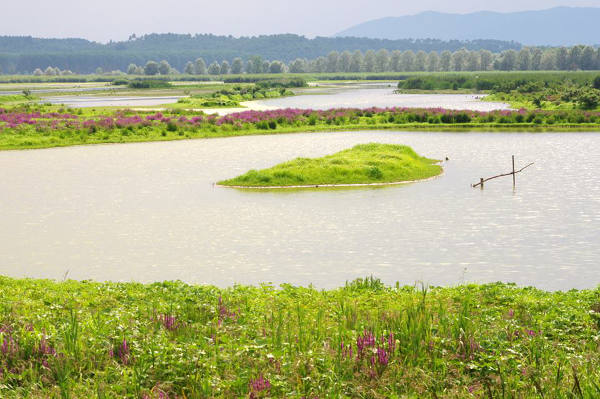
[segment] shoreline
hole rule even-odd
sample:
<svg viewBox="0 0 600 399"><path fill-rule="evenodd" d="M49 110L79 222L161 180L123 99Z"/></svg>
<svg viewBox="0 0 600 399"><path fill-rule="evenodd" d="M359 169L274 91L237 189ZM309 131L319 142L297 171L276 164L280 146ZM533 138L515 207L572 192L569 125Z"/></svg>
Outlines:
<svg viewBox="0 0 600 399"><path fill-rule="evenodd" d="M224 188L247 189L256 189L263 190L274 189L278 190L285 189L297 189L320 188L334 188L339 187L343 188L362 187L368 187L370 186L375 187L390 186L423 182L430 181L438 178L444 175L445 171L442 166L442 170L440 174L427 178L422 179L392 182L361 183L351 183L329 184L294 185L292 186L247 186L214 184L215 187ZM439 165L442 163L436 163Z"/></svg>
<svg viewBox="0 0 600 399"><path fill-rule="evenodd" d="M439 124L435 125L429 124L377 124L373 125L356 125L334 126L328 125L321 127L310 126L292 127L274 130L264 130L258 129L214 132L208 131L199 131L189 135L160 137L132 136L88 142L83 141L73 142L58 142L29 145L17 145L9 147L0 143L0 152L7 151L17 151L77 146L86 146L104 144L118 144L173 141L252 136L261 136L270 135L339 132L386 131L394 130L399 132L462 133L514 133L523 134L546 133L588 133L592 134L600 132L600 124L527 125L519 124Z"/></svg>

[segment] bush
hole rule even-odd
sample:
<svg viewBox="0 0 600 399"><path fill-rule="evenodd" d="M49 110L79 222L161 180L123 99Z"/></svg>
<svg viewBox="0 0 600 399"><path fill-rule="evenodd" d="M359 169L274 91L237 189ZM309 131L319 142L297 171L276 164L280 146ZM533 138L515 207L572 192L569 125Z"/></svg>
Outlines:
<svg viewBox="0 0 600 399"><path fill-rule="evenodd" d="M169 82L161 80L146 80L138 79L128 83L128 88L139 89L146 89L165 88L169 88L173 86Z"/></svg>
<svg viewBox="0 0 600 399"><path fill-rule="evenodd" d="M589 89L585 90L582 90L576 99L577 103L584 109L593 109L597 108L600 103L600 90L594 89Z"/></svg>
<svg viewBox="0 0 600 399"><path fill-rule="evenodd" d="M170 121L167 124L167 131L172 132L174 132L178 130L178 128L176 124L174 122Z"/></svg>

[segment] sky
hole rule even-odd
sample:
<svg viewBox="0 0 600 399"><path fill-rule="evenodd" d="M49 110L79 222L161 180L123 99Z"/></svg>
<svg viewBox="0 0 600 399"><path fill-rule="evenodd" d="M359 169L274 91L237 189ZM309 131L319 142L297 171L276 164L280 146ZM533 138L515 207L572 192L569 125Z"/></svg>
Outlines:
<svg viewBox="0 0 600 399"><path fill-rule="evenodd" d="M27 0L23 1L4 0L0 13L0 35L22 35L38 37L77 37L102 42L126 40L132 33L139 35L150 33L210 33L219 35L252 36L264 34L293 33L308 36L329 36L359 23L378 18L410 15L429 10L456 13L466 13L485 10L503 12L544 9L559 6L586 7L600 7L600 0L456 0L452 1L444 0L342 0L223 0L219 1L191 0Z"/></svg>

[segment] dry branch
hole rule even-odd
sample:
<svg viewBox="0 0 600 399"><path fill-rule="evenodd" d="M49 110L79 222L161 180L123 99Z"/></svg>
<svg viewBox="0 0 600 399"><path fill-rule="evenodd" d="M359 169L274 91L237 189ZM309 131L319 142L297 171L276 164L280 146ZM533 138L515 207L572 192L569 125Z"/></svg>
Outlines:
<svg viewBox="0 0 600 399"><path fill-rule="evenodd" d="M527 168L533 165L535 163L531 163L517 171L502 174L498 175L485 179L484 179L478 183L472 185L473 189L474 188L481 185L486 182L493 179L506 176L510 176L521 172Z"/></svg>

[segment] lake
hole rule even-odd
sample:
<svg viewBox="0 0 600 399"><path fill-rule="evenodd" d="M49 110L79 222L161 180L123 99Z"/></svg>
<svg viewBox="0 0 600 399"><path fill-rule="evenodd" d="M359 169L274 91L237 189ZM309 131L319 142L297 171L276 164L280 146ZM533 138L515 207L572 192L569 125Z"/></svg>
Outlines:
<svg viewBox="0 0 600 399"><path fill-rule="evenodd" d="M495 110L510 109L508 104L497 102L485 102L480 100L485 95L461 94L395 94L393 88L370 88L366 86L358 89L354 88L338 89L320 94L305 94L296 96L254 101L250 103L261 109L294 108L324 110L332 108L354 108L387 107L432 108L442 108L460 110L491 111Z"/></svg>
<svg viewBox="0 0 600 399"><path fill-rule="evenodd" d="M241 103L248 109L259 110L269 110L287 108L308 108L322 110L334 108L402 107L421 108L444 108L448 109L486 111L509 109L510 105L497 102L487 102L481 101L482 95L462 94L395 94L393 88L377 86L369 86L351 85L346 87L321 89L319 88L301 90L302 95L264 100L250 101ZM67 96L46 97L43 101L76 108L110 106L128 107L155 106L176 103L180 96L132 96L128 97L106 96L83 96L71 95ZM222 115L244 111L244 108L215 108L202 110L207 113L215 113Z"/></svg>
<svg viewBox="0 0 600 399"><path fill-rule="evenodd" d="M600 136L596 133L445 133L380 131L297 134L114 145L85 146L0 153L0 169L4 172L0 201L0 274L18 277L63 278L145 282L178 279L191 283L225 285L267 282L336 287L356 277L374 275L389 283L412 284L419 281L435 285L503 281L549 289L589 288L598 286L600 250L600 178L597 171L600 163ZM381 188L246 191L214 187L216 181L297 157L317 157L367 142L401 143L409 145L422 155L440 159L449 156L444 175L432 181ZM488 182L483 190L469 187L481 178L510 171L513 153L520 167L532 161L536 164L518 175L515 191L510 176Z"/></svg>

